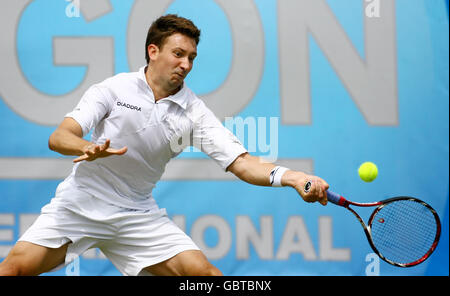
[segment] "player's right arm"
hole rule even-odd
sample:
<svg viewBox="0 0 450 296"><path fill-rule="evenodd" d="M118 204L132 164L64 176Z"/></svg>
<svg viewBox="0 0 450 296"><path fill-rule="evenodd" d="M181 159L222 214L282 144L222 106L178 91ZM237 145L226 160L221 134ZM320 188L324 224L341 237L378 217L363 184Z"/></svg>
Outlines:
<svg viewBox="0 0 450 296"><path fill-rule="evenodd" d="M48 142L49 148L54 151L66 155L80 156L73 160L73 162L79 162L84 160L89 161L95 160L96 158L105 157L112 155L121 155L127 152L127 146L120 149L115 149L109 148L110 140L106 140L104 144L96 144L83 139L83 134L81 126L72 118L66 117L58 127L51 135Z"/></svg>
<svg viewBox="0 0 450 296"><path fill-rule="evenodd" d="M50 149L61 154L66 155L71 155L80 156L84 154L83 148L91 143L83 138L82 129L80 125L72 118L66 117L52 134L50 135L48 143Z"/></svg>
<svg viewBox="0 0 450 296"><path fill-rule="evenodd" d="M50 149L61 154L79 156L72 161L79 162L84 160L91 161L101 157L106 157L113 154L118 155L125 154L128 148L114 149L110 148L110 141L108 138L103 144L93 143L88 141L83 138L92 129L110 112L113 103L113 99L107 86L94 85L87 90L73 111L65 115L64 119L54 132L50 136L48 143Z"/></svg>

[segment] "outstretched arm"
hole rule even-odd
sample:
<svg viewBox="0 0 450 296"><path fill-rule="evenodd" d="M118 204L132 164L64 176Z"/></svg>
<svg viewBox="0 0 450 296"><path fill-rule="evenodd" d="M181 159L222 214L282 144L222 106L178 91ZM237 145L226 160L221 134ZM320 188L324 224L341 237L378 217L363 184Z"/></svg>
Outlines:
<svg viewBox="0 0 450 296"><path fill-rule="evenodd" d="M314 202L318 201L323 205L327 205L327 200L326 191L330 186L322 179L316 176L310 175L299 171L287 170L282 176L280 185L293 187L301 196L306 202ZM227 169L240 179L250 184L262 186L271 186L269 175L275 166L274 164L265 162L260 157L253 156L248 153L244 153L237 158ZM308 193L303 190L307 182L311 182L311 187Z"/></svg>
<svg viewBox="0 0 450 296"><path fill-rule="evenodd" d="M109 148L110 142L108 138L104 144L96 144L88 141L82 138L82 127L73 119L67 116L58 127L51 135L48 142L50 149L64 155L73 155L80 156L72 161L75 162L79 162L84 160L91 161L95 160L96 158L105 157L112 155L121 155L127 152L127 146L120 149L115 149Z"/></svg>

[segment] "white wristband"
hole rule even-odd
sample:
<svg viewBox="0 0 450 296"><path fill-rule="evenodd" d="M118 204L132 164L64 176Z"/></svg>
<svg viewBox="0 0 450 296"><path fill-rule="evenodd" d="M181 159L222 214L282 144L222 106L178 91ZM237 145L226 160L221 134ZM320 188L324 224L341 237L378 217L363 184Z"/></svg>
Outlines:
<svg viewBox="0 0 450 296"><path fill-rule="evenodd" d="M271 172L269 178L270 176L270 183L272 187L281 187L281 179L284 173L288 170L289 170L288 168L280 166L276 166Z"/></svg>

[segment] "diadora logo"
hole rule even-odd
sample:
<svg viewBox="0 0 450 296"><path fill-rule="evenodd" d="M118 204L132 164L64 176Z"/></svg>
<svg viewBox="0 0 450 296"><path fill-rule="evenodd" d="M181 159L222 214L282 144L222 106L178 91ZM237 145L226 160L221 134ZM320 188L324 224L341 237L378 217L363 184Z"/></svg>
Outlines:
<svg viewBox="0 0 450 296"><path fill-rule="evenodd" d="M128 104L128 103L118 101L117 104L117 106L122 106L128 108L132 110L141 111L141 107L136 106Z"/></svg>

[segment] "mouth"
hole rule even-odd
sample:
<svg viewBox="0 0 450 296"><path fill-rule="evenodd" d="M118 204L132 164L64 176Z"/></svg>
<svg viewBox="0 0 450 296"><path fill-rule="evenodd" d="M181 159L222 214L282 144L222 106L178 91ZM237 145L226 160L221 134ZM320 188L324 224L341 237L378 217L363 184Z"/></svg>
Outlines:
<svg viewBox="0 0 450 296"><path fill-rule="evenodd" d="M176 72L174 74L178 77L182 79L186 78L185 77L184 75Z"/></svg>

